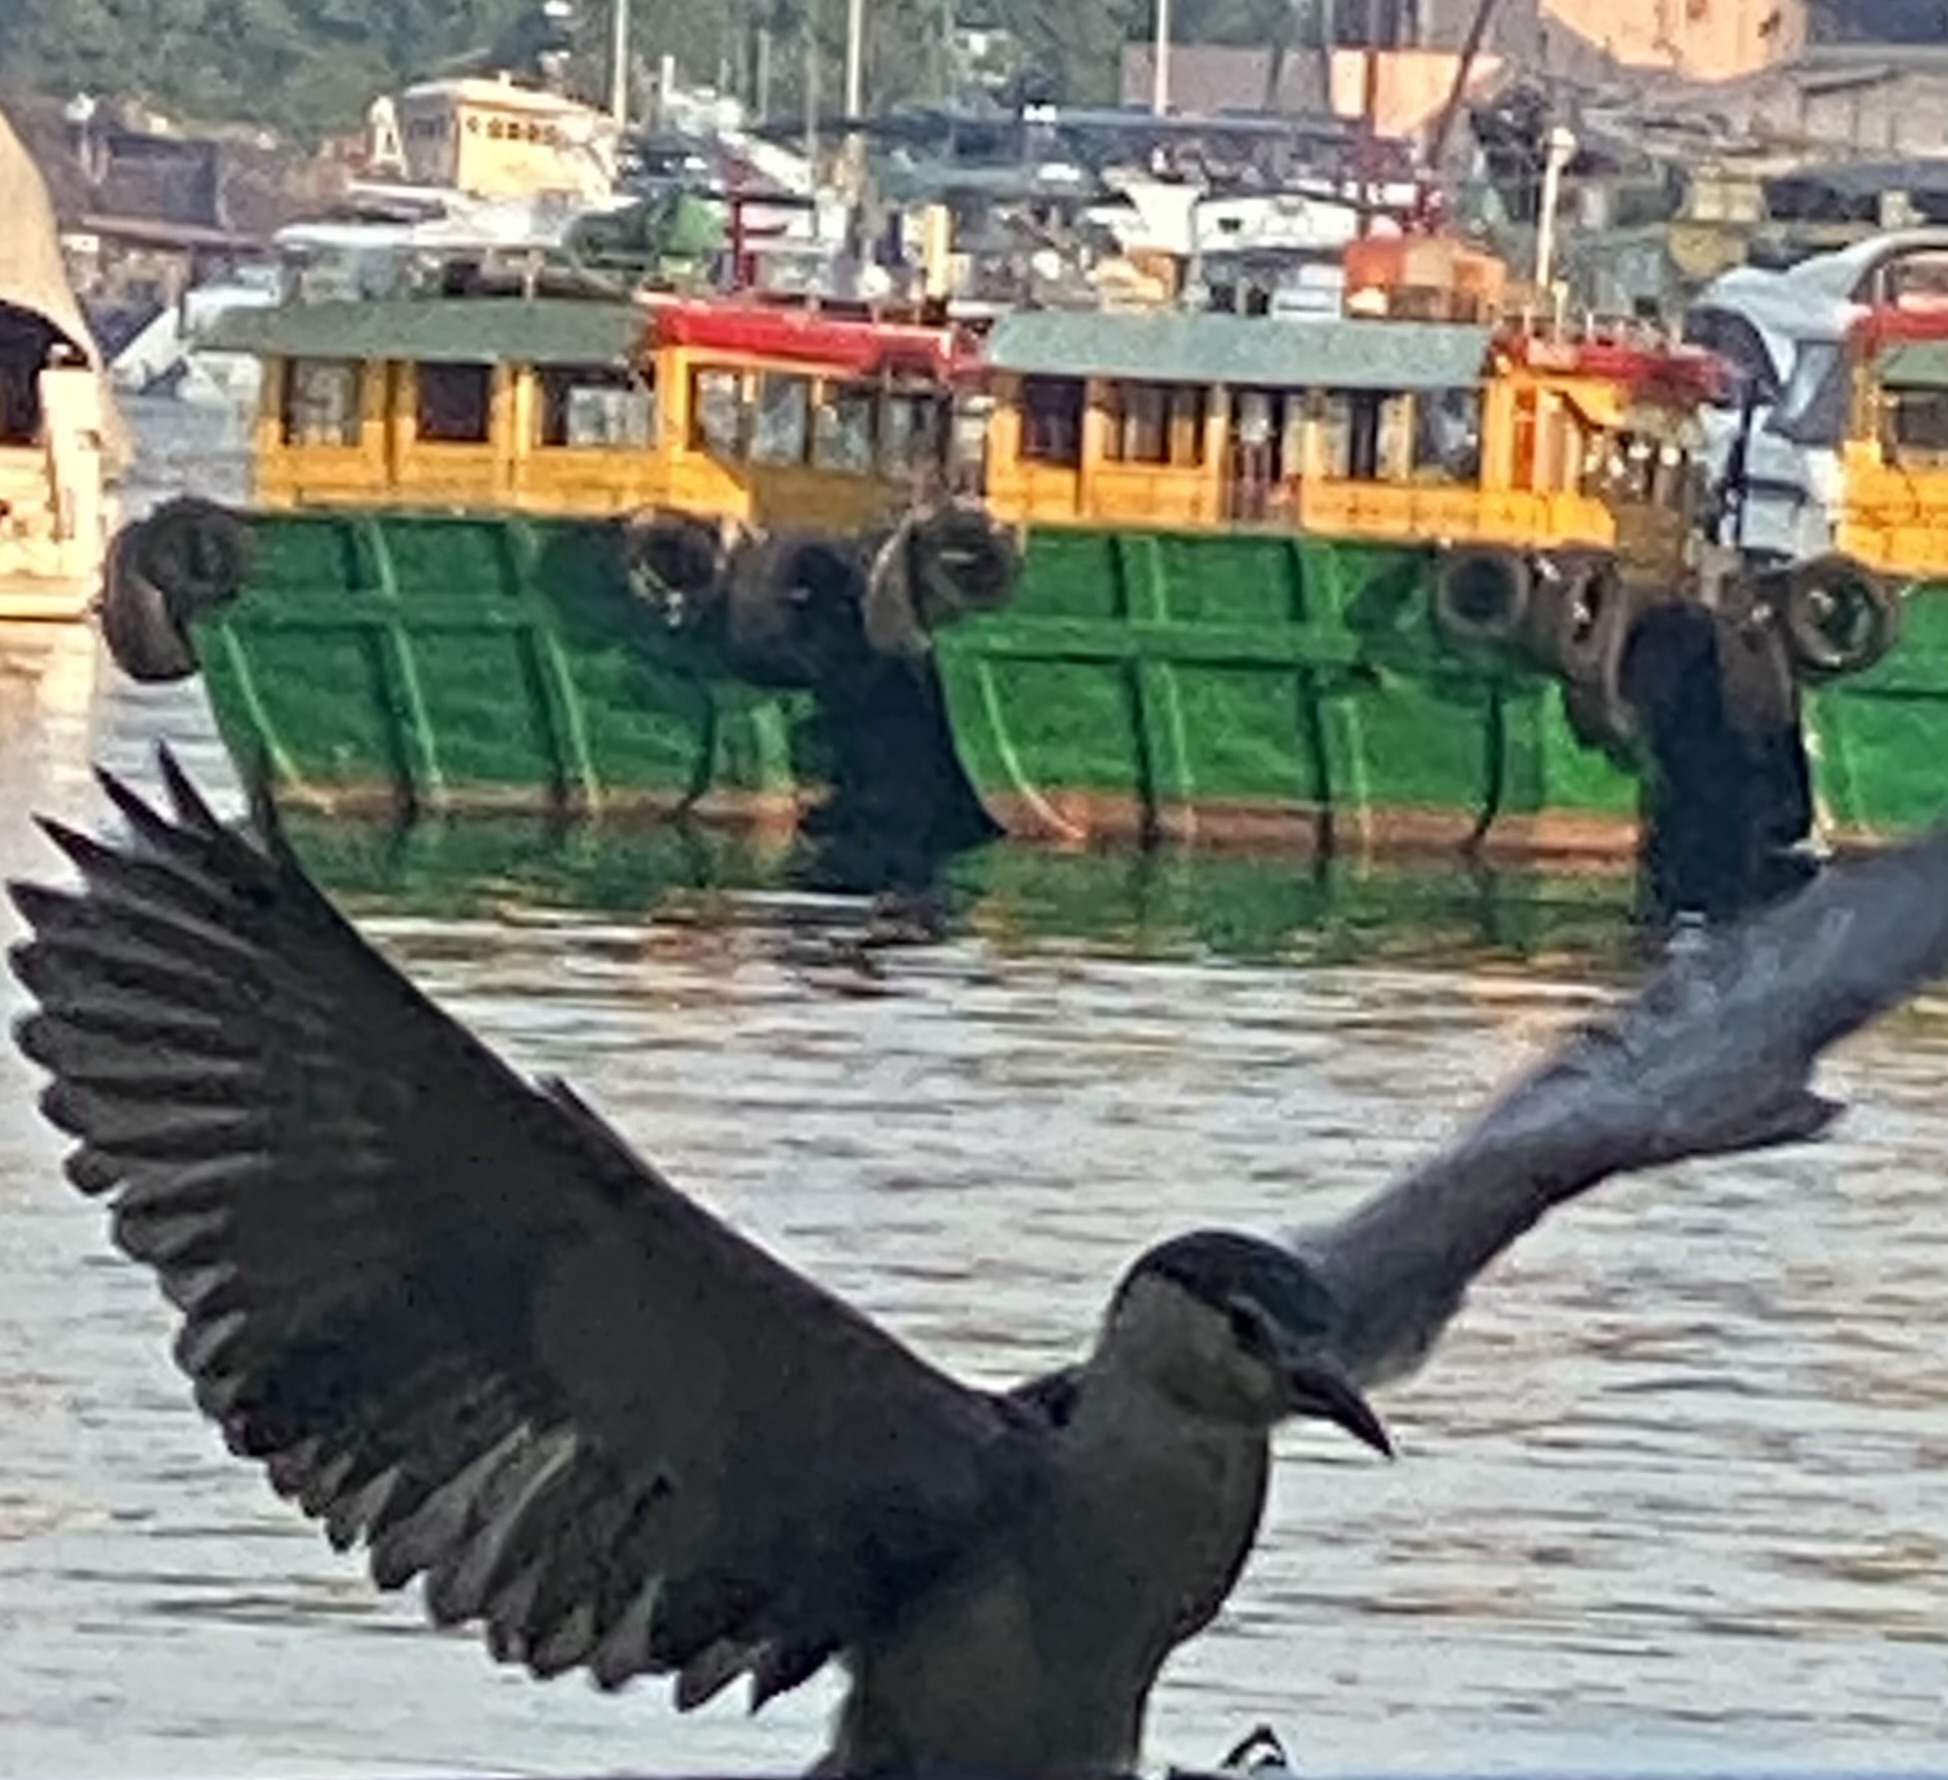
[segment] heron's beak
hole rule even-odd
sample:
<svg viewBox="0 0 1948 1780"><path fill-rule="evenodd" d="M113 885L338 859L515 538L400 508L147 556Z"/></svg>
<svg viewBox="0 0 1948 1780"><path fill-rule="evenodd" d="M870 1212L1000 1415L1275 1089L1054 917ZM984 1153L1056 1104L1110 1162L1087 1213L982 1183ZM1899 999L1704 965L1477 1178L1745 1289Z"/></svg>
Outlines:
<svg viewBox="0 0 1948 1780"><path fill-rule="evenodd" d="M1329 1421L1385 1457L1392 1458L1395 1452L1390 1436L1375 1410L1341 1366L1316 1354L1288 1366L1285 1376L1291 1412Z"/></svg>

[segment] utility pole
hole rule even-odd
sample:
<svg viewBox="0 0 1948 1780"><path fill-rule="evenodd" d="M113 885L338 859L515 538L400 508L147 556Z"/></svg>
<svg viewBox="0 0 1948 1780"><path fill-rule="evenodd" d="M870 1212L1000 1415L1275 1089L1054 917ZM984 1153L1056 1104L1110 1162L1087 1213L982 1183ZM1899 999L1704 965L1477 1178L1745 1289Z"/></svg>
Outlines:
<svg viewBox="0 0 1948 1780"><path fill-rule="evenodd" d="M848 0L844 71L844 105L849 119L858 119L863 113L864 0Z"/></svg>
<svg viewBox="0 0 1948 1780"><path fill-rule="evenodd" d="M1170 99L1171 0L1155 0L1153 55L1152 114L1160 117L1168 114Z"/></svg>
<svg viewBox="0 0 1948 1780"><path fill-rule="evenodd" d="M862 202L864 179L864 140L856 125L864 110L863 78L864 74L864 0L848 0L844 70L844 104L848 125L844 148L845 186L850 203L856 207Z"/></svg>
<svg viewBox="0 0 1948 1780"><path fill-rule="evenodd" d="M626 130L628 124L629 50L630 24L629 0L611 0L612 13L611 72L611 113L618 132Z"/></svg>
<svg viewBox="0 0 1948 1780"><path fill-rule="evenodd" d="M1358 151L1363 208L1360 225L1361 236L1372 235L1381 194L1379 128L1380 42L1383 20L1383 0L1366 0L1362 65L1362 93Z"/></svg>
<svg viewBox="0 0 1948 1780"><path fill-rule="evenodd" d="M1322 105L1329 117L1337 115L1335 91L1335 57L1337 45L1338 24L1335 0L1318 0L1319 59Z"/></svg>
<svg viewBox="0 0 1948 1780"><path fill-rule="evenodd" d="M819 179L820 135L820 64L817 0L807 0L804 21L803 57L804 151L812 191L816 191Z"/></svg>

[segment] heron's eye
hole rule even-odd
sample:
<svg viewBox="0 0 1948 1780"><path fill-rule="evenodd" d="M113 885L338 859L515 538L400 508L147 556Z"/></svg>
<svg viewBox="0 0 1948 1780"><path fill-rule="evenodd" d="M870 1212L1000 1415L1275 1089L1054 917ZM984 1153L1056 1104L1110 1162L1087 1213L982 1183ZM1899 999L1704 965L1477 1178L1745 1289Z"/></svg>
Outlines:
<svg viewBox="0 0 1948 1780"><path fill-rule="evenodd" d="M1271 1343L1262 1317L1254 1308L1241 1301L1233 1301L1227 1312L1228 1327L1233 1338L1242 1350L1255 1356L1269 1355Z"/></svg>

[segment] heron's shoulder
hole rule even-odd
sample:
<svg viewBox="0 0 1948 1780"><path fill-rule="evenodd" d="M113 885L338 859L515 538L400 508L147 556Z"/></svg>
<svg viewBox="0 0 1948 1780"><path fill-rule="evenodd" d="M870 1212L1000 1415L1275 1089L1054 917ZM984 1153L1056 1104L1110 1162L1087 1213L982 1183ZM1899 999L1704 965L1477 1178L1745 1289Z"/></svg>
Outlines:
<svg viewBox="0 0 1948 1780"><path fill-rule="evenodd" d="M996 1400L1010 1428L1027 1437L1059 1430L1067 1426L1075 1414L1082 1390L1082 1368L1072 1365L1026 1381L999 1395Z"/></svg>

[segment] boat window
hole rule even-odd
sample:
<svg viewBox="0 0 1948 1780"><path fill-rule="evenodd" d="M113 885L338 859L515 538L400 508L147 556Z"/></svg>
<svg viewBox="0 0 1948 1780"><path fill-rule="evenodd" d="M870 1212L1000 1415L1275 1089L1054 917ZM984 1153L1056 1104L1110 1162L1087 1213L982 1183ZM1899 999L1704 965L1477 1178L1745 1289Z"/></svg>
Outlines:
<svg viewBox="0 0 1948 1780"><path fill-rule="evenodd" d="M1171 464L1190 470L1204 462L1204 412L1207 391L1195 384L1106 384L1103 394L1106 426L1103 454L1110 464Z"/></svg>
<svg viewBox="0 0 1948 1780"><path fill-rule="evenodd" d="M1111 382L1105 387L1106 430L1105 457L1110 461L1194 467L1202 462L1206 393L1201 386Z"/></svg>
<svg viewBox="0 0 1948 1780"><path fill-rule="evenodd" d="M1319 473L1329 479L1378 480L1381 472L1384 396L1374 391L1326 391L1313 398L1320 439Z"/></svg>
<svg viewBox="0 0 1948 1780"><path fill-rule="evenodd" d="M1350 458L1350 407L1348 397L1342 392L1320 391L1306 397L1308 417L1316 424L1318 445L1315 459L1316 473L1328 480L1342 480L1347 477Z"/></svg>
<svg viewBox="0 0 1948 1780"><path fill-rule="evenodd" d="M480 363L420 363L417 368L416 436L423 443L481 444L489 441L491 425L492 366Z"/></svg>
<svg viewBox="0 0 1948 1780"><path fill-rule="evenodd" d="M1581 492L1610 506L1651 504L1659 494L1660 449L1650 440L1633 433L1603 433L1591 439L1583 454L1580 481Z"/></svg>
<svg viewBox="0 0 1948 1780"><path fill-rule="evenodd" d="M1194 467L1204 463L1208 399L1207 392L1202 386L1176 385L1171 387L1169 402L1170 462L1181 467Z"/></svg>
<svg viewBox="0 0 1948 1780"><path fill-rule="evenodd" d="M742 373L726 369L698 369L692 373L691 394L692 443L695 447L724 457L742 454Z"/></svg>
<svg viewBox="0 0 1948 1780"><path fill-rule="evenodd" d="M945 454L948 488L953 494L978 497L986 493L988 439L993 409L993 399L983 394L971 396L951 409L948 416Z"/></svg>
<svg viewBox="0 0 1948 1780"><path fill-rule="evenodd" d="M1108 461L1163 465L1170 461L1168 418L1168 390L1162 385L1112 382L1105 386L1104 399L1107 423L1104 454Z"/></svg>
<svg viewBox="0 0 1948 1780"><path fill-rule="evenodd" d="M1081 432L1085 387L1082 379L1030 376L1022 378L1020 389L1022 424L1020 455L1025 460L1076 467L1081 457Z"/></svg>
<svg viewBox="0 0 1948 1780"><path fill-rule="evenodd" d="M361 365L354 361L295 359L286 364L281 425L283 443L300 446L356 446L360 441L361 401Z"/></svg>
<svg viewBox="0 0 1948 1780"><path fill-rule="evenodd" d="M1948 389L1937 387L1891 387L1883 391L1883 441L1895 463L1936 462L1948 456Z"/></svg>
<svg viewBox="0 0 1948 1780"><path fill-rule="evenodd" d="M888 391L883 410L882 461L884 472L890 476L910 475L939 463L942 447L942 402L938 392L931 389L897 390Z"/></svg>
<svg viewBox="0 0 1948 1780"><path fill-rule="evenodd" d="M1423 393L1414 405L1412 459L1418 478L1459 482L1475 482L1480 474L1481 405L1479 391L1471 389L1448 389Z"/></svg>
<svg viewBox="0 0 1948 1780"><path fill-rule="evenodd" d="M817 467L865 475L873 470L879 390L869 383L827 384L816 414L813 443L813 462Z"/></svg>
<svg viewBox="0 0 1948 1780"><path fill-rule="evenodd" d="M654 394L652 385L632 370L606 366L546 366L538 369L539 402L536 418L536 443L543 447L649 447L654 441Z"/></svg>
<svg viewBox="0 0 1948 1780"><path fill-rule="evenodd" d="M753 461L784 465L805 463L809 444L811 386L809 377L788 373L765 372L758 376L749 454Z"/></svg>

